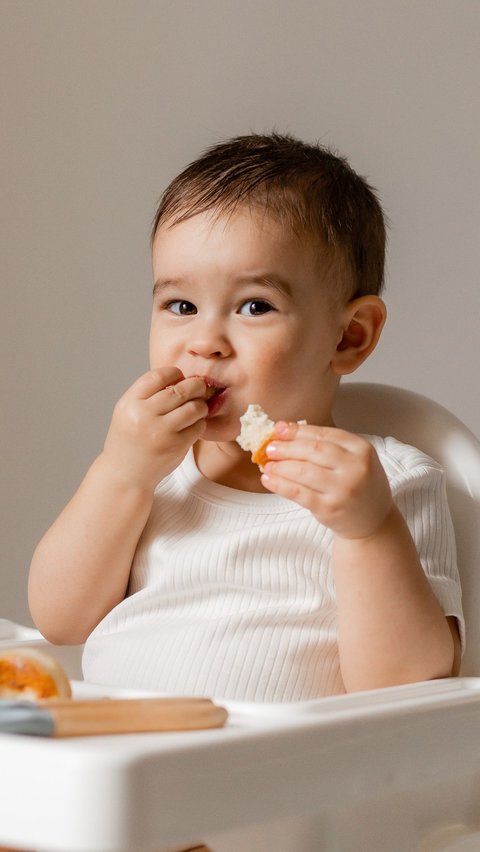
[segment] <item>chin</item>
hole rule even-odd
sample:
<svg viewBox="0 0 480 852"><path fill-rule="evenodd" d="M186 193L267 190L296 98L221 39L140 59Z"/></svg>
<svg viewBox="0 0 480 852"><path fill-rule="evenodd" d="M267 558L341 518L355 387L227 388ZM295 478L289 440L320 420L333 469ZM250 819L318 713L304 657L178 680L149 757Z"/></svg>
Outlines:
<svg viewBox="0 0 480 852"><path fill-rule="evenodd" d="M201 440L215 442L234 442L240 431L240 423L232 425L217 425L215 422L207 420L207 425L205 430L201 437Z"/></svg>

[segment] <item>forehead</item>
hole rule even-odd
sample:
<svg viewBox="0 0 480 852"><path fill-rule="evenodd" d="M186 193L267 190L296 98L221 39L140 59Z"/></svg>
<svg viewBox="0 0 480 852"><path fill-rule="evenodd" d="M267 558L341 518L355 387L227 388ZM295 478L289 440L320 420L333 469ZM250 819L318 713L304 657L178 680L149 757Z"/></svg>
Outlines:
<svg viewBox="0 0 480 852"><path fill-rule="evenodd" d="M164 222L157 229L152 245L153 263L186 262L193 257L205 259L209 257L218 262L240 263L273 261L283 263L289 261L311 267L319 256L312 239L298 237L289 226L263 211L248 207L241 207L231 212L208 211L196 214L180 222Z"/></svg>

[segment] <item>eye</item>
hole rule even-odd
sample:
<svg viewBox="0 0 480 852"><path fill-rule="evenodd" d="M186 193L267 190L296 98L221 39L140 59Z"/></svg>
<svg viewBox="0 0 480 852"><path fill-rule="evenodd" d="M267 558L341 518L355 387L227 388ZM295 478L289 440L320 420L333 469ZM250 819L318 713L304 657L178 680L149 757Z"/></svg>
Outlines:
<svg viewBox="0 0 480 852"><path fill-rule="evenodd" d="M194 304L188 301L179 300L169 302L166 306L166 309L175 314L182 316L188 316L196 314L197 310Z"/></svg>
<svg viewBox="0 0 480 852"><path fill-rule="evenodd" d="M239 313L243 315L252 317L262 315L274 310L271 304L264 300L260 299L250 299L243 303L240 308Z"/></svg>

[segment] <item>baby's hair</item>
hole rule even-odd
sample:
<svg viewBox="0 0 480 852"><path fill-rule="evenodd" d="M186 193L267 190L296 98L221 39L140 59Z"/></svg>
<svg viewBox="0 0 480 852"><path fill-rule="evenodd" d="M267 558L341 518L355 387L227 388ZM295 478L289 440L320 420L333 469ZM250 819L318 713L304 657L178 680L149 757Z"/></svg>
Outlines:
<svg viewBox="0 0 480 852"><path fill-rule="evenodd" d="M159 226L166 223L171 226L211 209L219 215L231 214L240 206L262 211L290 229L297 237L313 239L323 255L327 254L329 275L333 272L337 288L352 298L370 294L379 294L383 288L386 232L383 211L374 189L352 169L346 159L325 146L305 143L291 136L274 133L268 135L254 134L236 137L212 146L174 178L161 197L155 215L152 230L152 242Z"/></svg>

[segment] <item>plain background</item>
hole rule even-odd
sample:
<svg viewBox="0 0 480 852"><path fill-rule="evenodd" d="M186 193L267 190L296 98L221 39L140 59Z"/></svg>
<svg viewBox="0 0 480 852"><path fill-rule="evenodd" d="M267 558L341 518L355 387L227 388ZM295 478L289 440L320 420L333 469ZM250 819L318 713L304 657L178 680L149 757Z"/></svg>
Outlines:
<svg viewBox="0 0 480 852"><path fill-rule="evenodd" d="M102 445L114 401L146 367L151 285L149 230L156 202L167 181L206 147L226 136L274 129L333 146L377 187L390 221L386 299L390 317L379 349L355 378L401 385L427 395L454 411L477 435L480 431L478 372L480 176L480 2L474 0L127 0L4 0L0 4L2 168L1 278L2 458L2 563L0 585L0 615L29 624L25 582L34 545L70 496Z"/></svg>

